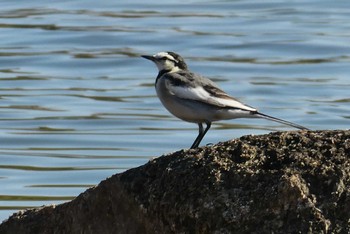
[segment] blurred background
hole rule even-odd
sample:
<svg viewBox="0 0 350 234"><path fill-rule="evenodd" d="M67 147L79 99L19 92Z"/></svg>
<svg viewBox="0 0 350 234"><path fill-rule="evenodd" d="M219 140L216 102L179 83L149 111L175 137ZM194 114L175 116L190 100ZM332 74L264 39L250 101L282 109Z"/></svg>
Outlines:
<svg viewBox="0 0 350 234"><path fill-rule="evenodd" d="M161 104L155 94L154 83L158 71L154 64L138 56L142 54L152 54L162 51L175 51L185 58L191 70L211 78L227 92L264 113L303 125L312 129L348 129L350 121L350 46L350 9L348 1L307 0L303 1L238 1L203 1L199 0L181 1L169 0L151 3L139 0L132 0L125 3L110 0L98 1L24 1L2 0L0 4L0 222L20 209L68 201L105 178L143 164L152 158L190 146L197 135L197 125L181 121L170 115ZM228 140L249 134L264 134L274 131L292 130L277 123L256 119L238 119L215 123L204 139L202 145Z"/></svg>

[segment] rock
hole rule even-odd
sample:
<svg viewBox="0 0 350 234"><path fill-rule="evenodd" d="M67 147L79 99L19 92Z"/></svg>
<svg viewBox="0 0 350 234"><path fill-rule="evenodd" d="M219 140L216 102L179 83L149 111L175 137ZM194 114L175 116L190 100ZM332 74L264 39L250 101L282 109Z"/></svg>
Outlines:
<svg viewBox="0 0 350 234"><path fill-rule="evenodd" d="M157 158L144 165L113 176L101 182L98 186L89 189L70 202L55 206L47 206L16 213L0 225L0 233L216 233L350 233L350 130L343 131L316 131L278 132L257 136L244 136L238 139L192 150L183 150Z"/></svg>

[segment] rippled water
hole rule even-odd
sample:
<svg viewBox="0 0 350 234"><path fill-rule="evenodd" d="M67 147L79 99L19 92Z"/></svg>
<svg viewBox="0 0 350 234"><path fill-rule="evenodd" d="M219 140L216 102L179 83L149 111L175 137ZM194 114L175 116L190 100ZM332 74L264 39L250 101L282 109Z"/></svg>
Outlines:
<svg viewBox="0 0 350 234"><path fill-rule="evenodd" d="M160 3L147 3L135 0L122 3L115 1L60 1L47 3L47 1L19 1L15 4L9 0L0 2L0 203L0 217L2 221L18 209L68 201L86 189L113 174L143 164L153 157L190 146L197 133L197 125L180 121L173 117L163 108L155 95L154 82L157 71L154 65L138 56L142 54L153 54L160 51L176 51L185 57L191 69L216 81L224 90L266 113L301 124L313 129L349 129L350 115L349 77L350 73L350 4L346 1L210 1L164 1ZM261 134L276 130L288 130L285 126L262 120L247 120L241 119L216 123L201 144L215 143L248 134Z"/></svg>

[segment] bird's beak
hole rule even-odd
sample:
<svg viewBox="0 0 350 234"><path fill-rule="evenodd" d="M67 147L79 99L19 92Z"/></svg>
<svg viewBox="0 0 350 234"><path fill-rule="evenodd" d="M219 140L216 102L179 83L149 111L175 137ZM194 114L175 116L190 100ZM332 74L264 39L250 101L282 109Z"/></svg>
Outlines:
<svg viewBox="0 0 350 234"><path fill-rule="evenodd" d="M153 56L147 55L141 55L141 57L142 57L149 60L154 61L155 61L155 58Z"/></svg>

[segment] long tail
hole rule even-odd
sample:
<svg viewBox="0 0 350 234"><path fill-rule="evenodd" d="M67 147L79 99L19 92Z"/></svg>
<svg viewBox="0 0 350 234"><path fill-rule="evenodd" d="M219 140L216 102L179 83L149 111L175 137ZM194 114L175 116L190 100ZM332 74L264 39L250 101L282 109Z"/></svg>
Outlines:
<svg viewBox="0 0 350 234"><path fill-rule="evenodd" d="M253 114L257 117L258 117L273 121L283 124L288 125L292 127L297 128L303 130L311 130L307 128L297 124L287 121L274 117L264 114L260 113L261 112L257 112Z"/></svg>

